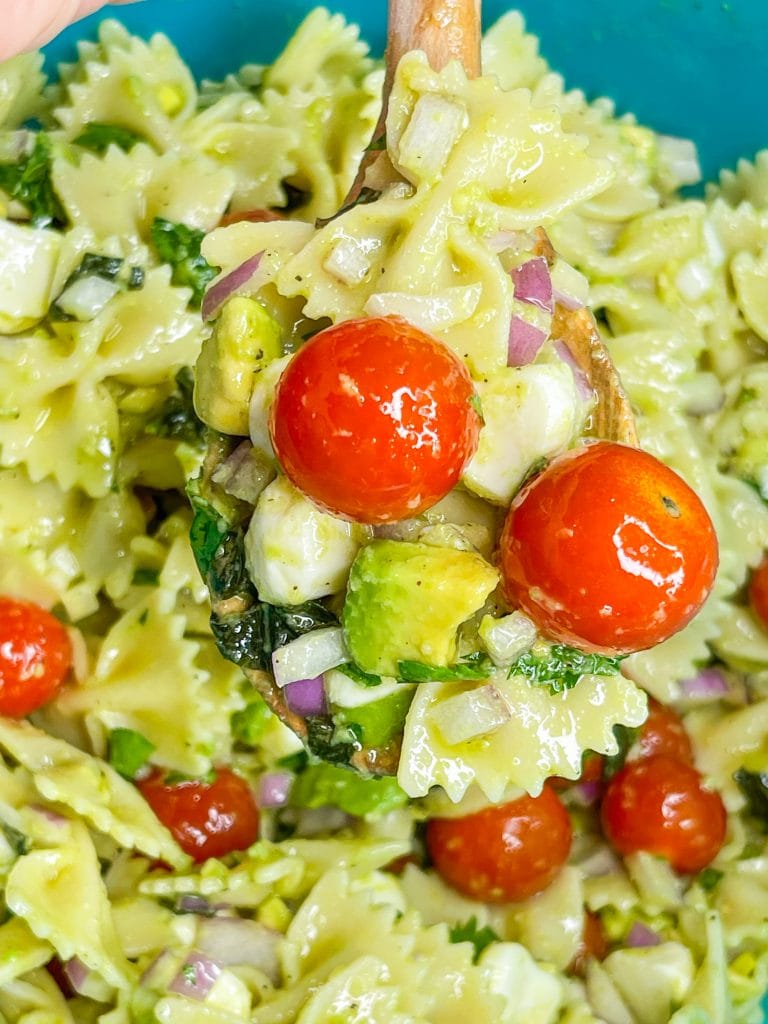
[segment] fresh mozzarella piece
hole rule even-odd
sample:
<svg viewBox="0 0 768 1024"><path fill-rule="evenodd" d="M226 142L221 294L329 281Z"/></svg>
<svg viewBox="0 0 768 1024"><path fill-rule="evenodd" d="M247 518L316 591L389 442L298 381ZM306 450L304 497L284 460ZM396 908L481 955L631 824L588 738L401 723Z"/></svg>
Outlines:
<svg viewBox="0 0 768 1024"><path fill-rule="evenodd" d="M287 355L271 362L257 375L250 401L249 414L249 429L251 439L254 449L263 453L271 459L275 458L269 431L269 416L277 384L282 373L290 361L292 355Z"/></svg>
<svg viewBox="0 0 768 1024"><path fill-rule="evenodd" d="M464 472L463 483L470 490L492 502L504 505L509 503L530 468L541 458L548 458L565 450L579 430L583 413L583 407L574 383L573 375L567 366L546 364L505 368L476 385L480 397L484 421L477 451Z"/></svg>
<svg viewBox="0 0 768 1024"><path fill-rule="evenodd" d="M26 329L41 319L46 314L51 299L50 292L61 244L61 236L55 232L16 224L0 219L0 333L15 333Z"/></svg>
<svg viewBox="0 0 768 1024"><path fill-rule="evenodd" d="M350 568L359 548L370 532L366 527L341 520L322 512L283 477L278 477L260 494L245 540L246 555L248 570L262 600L276 605L292 605L338 592L344 587Z"/></svg>
<svg viewBox="0 0 768 1024"><path fill-rule="evenodd" d="M349 708L361 707L402 691L406 684L399 683L394 677L382 677L382 682L375 686L363 687L343 672L336 668L324 673L325 687L329 702L340 707Z"/></svg>

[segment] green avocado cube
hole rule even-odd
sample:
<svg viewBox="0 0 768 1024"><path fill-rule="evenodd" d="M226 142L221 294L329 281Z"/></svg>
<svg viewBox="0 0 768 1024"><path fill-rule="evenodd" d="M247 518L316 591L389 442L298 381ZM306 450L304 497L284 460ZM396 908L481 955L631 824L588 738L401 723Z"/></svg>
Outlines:
<svg viewBox="0 0 768 1024"><path fill-rule="evenodd" d="M247 436L249 431L249 405L256 377L266 365L282 354L280 326L260 303L250 298L237 296L230 299L223 307L210 336L203 343L196 367L194 397L195 410L202 421L217 431L235 436Z"/></svg>
<svg viewBox="0 0 768 1024"><path fill-rule="evenodd" d="M352 565L342 619L351 656L364 671L397 677L399 660L413 660L436 666L446 666L456 659L456 629L481 607L499 582L498 572L484 559L472 552L423 544L388 540L375 540L361 549Z"/></svg>

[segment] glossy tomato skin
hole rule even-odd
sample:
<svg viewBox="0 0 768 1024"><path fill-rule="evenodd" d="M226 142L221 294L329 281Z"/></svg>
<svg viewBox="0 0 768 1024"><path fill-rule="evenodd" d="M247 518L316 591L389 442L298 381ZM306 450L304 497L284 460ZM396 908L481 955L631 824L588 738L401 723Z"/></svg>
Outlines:
<svg viewBox="0 0 768 1024"><path fill-rule="evenodd" d="M427 849L436 869L444 881L469 898L495 903L523 900L545 889L554 879L567 859L572 841L572 828L567 812L552 788L547 783L538 797L523 796L509 803L490 807L460 818L429 820L426 832Z"/></svg>
<svg viewBox="0 0 768 1024"><path fill-rule="evenodd" d="M694 768L666 756L659 755L626 764L612 779L606 789L601 809L603 830L611 845L622 855L643 851L666 858L675 870L682 873L695 873L706 867L718 853L724 841L726 832L726 811L719 793L703 787L701 776Z"/></svg>
<svg viewBox="0 0 768 1024"><path fill-rule="evenodd" d="M692 766L694 758L691 741L681 718L672 708L657 701L653 698L648 699L649 714L642 726L634 749L630 754L630 760L662 755Z"/></svg>
<svg viewBox="0 0 768 1024"><path fill-rule="evenodd" d="M601 440L575 449L556 459L520 492L508 513L500 543L500 559L506 595L511 605L522 608L550 638L584 649L613 653L627 653L656 645L685 626L698 611L712 588L718 563L718 545L712 522L699 498L678 475L645 451Z"/></svg>
<svg viewBox="0 0 768 1024"><path fill-rule="evenodd" d="M752 573L748 590L749 600L752 610L764 629L768 629L768 557L766 557Z"/></svg>
<svg viewBox="0 0 768 1024"><path fill-rule="evenodd" d="M299 350L281 375L271 413L270 430L275 451L289 480L319 506L334 514L365 523L384 523L413 516L434 504L456 485L463 469L476 449L481 421L474 404L475 392L466 367L445 345L399 318L384 317L343 322L316 335Z"/></svg>
<svg viewBox="0 0 768 1024"><path fill-rule="evenodd" d="M259 838L259 814L251 789L242 778L227 769L216 769L214 781L191 780L166 783L166 772L155 771L146 779L138 783L138 787L159 820L171 832L181 848L198 863L212 857L222 857L232 852L247 849Z"/></svg>
<svg viewBox="0 0 768 1024"><path fill-rule="evenodd" d="M24 717L53 698L64 681L72 665L72 652L70 640L64 625L46 610L37 604L8 597L0 597L0 714L11 717Z"/></svg>

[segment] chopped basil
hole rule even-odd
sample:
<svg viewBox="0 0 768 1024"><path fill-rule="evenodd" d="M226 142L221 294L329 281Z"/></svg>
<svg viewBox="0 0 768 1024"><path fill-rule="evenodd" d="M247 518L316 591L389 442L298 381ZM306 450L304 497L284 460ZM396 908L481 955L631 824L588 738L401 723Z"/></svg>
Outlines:
<svg viewBox="0 0 768 1024"><path fill-rule="evenodd" d="M156 748L154 744L140 733L127 728L117 728L110 731L107 743L108 752L107 759L110 765L125 778L133 780L146 765L151 755Z"/></svg>
<svg viewBox="0 0 768 1024"><path fill-rule="evenodd" d="M759 821L764 830L768 831L768 772L751 772L744 768L740 768L735 772L733 777L747 801L747 810L753 817Z"/></svg>
<svg viewBox="0 0 768 1024"><path fill-rule="evenodd" d="M139 568L134 571L131 582L133 586L156 586L159 581L159 574L158 570L146 568Z"/></svg>
<svg viewBox="0 0 768 1024"><path fill-rule="evenodd" d="M51 176L52 148L48 136L41 132L37 135L34 148L30 154L16 163L8 164L0 164L0 187L11 199L19 201L28 209L32 225L36 227L54 226L63 227L69 222L60 200L53 187Z"/></svg>
<svg viewBox="0 0 768 1024"><path fill-rule="evenodd" d="M507 676L522 675L533 685L549 685L550 692L554 694L575 687L584 675L610 676L619 673L620 657L610 657L594 653L587 653L563 644L544 645L539 643L533 649L522 654L509 668Z"/></svg>
<svg viewBox="0 0 768 1024"><path fill-rule="evenodd" d="M616 754L606 757L603 773L605 779L609 779L623 767L628 753L639 735L640 729L635 727L629 727L622 724L614 724L613 729L614 736L618 744L618 750Z"/></svg>
<svg viewBox="0 0 768 1024"><path fill-rule="evenodd" d="M485 680L494 670L493 661L486 655L479 652L457 663L447 666L434 666L415 661L405 660L398 661L398 677L402 682L417 683L440 681Z"/></svg>
<svg viewBox="0 0 768 1024"><path fill-rule="evenodd" d="M296 773L300 772L306 768L309 759L306 750L298 750L277 760L276 766L287 770Z"/></svg>
<svg viewBox="0 0 768 1024"><path fill-rule="evenodd" d="M0 829L12 851L19 856L26 854L29 849L29 844L26 836L21 832L4 822L0 822Z"/></svg>
<svg viewBox="0 0 768 1024"><path fill-rule="evenodd" d="M473 915L465 923L452 926L449 932L449 939L451 943L471 942L474 947L473 962L477 963L481 954L489 945L500 940L500 936L490 926L478 927L477 917Z"/></svg>
<svg viewBox="0 0 768 1024"><path fill-rule="evenodd" d="M337 670L359 684L366 687L372 687L380 685L382 681L382 677L375 674L366 672L353 662L349 662L337 666Z"/></svg>
<svg viewBox="0 0 768 1024"><path fill-rule="evenodd" d="M268 723L272 717L272 712L264 700L255 694L246 707L234 713L231 718L231 726L233 738L238 742L244 745L253 747L257 745Z"/></svg>
<svg viewBox="0 0 768 1024"><path fill-rule="evenodd" d="M142 267L126 267L122 258L88 252L83 257L79 265L67 278L59 294L59 300L73 284L85 278L98 277L111 282L116 282L128 290L136 290L143 287L145 273ZM59 321L71 321L75 318L60 307L57 299L50 308L49 315L52 319Z"/></svg>
<svg viewBox="0 0 768 1024"><path fill-rule="evenodd" d="M200 307L207 285L216 275L217 271L203 257L200 250L205 233L200 230L172 222L162 218L155 218L151 227L151 238L160 259L172 266L172 280L175 285L189 287L192 291L190 305L194 308Z"/></svg>
<svg viewBox="0 0 768 1024"><path fill-rule="evenodd" d="M85 125L84 129L78 137L73 140L75 144L99 154L105 153L109 146L114 144L124 151L129 152L137 143L146 141L145 137L134 131L119 125L99 122L91 122Z"/></svg>
<svg viewBox="0 0 768 1024"><path fill-rule="evenodd" d="M723 872L709 866L699 873L697 880L699 885L706 891L710 891L714 889L723 877Z"/></svg>
<svg viewBox="0 0 768 1024"><path fill-rule="evenodd" d="M205 439L206 427L196 414L193 400L194 380L192 368L183 366L175 375L176 387L174 391L166 400L157 416L146 424L146 432L155 436L175 439L194 447L201 447Z"/></svg>

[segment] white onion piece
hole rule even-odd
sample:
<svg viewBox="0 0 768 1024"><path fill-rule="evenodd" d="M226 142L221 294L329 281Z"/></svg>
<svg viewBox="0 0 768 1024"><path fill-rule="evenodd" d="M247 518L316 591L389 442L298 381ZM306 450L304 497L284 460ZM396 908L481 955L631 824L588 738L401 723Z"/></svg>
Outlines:
<svg viewBox="0 0 768 1024"><path fill-rule="evenodd" d="M250 441L243 441L224 462L217 466L212 475L213 482L218 484L229 494L254 506L260 494L275 475L275 471L259 450L254 448Z"/></svg>
<svg viewBox="0 0 768 1024"><path fill-rule="evenodd" d="M510 324L508 344L508 354L507 365L512 366L522 366L530 364L534 359L547 339L548 335L547 331L526 321L519 316L513 315Z"/></svg>
<svg viewBox="0 0 768 1024"><path fill-rule="evenodd" d="M643 948L656 946L662 943L661 937L651 928L640 922L635 922L627 936L626 941L626 945L630 948Z"/></svg>
<svg viewBox="0 0 768 1024"><path fill-rule="evenodd" d="M108 280L97 275L92 275L78 279L57 298L57 306L70 316L81 322L86 322L94 319L114 296L120 291L120 286L113 281Z"/></svg>
<svg viewBox="0 0 768 1024"><path fill-rule="evenodd" d="M212 959L217 966L252 966L263 972L276 985L281 977L278 953L280 934L256 921L233 917L216 917L200 921L196 943L198 950Z"/></svg>
<svg viewBox="0 0 768 1024"><path fill-rule="evenodd" d="M458 694L448 698L436 705L433 712L434 722L448 745L454 746L480 735L484 735L497 729L511 719L511 710L504 697L494 685L488 684Z"/></svg>
<svg viewBox="0 0 768 1024"><path fill-rule="evenodd" d="M287 683L284 689L287 704L291 710L300 715L305 716L326 714L328 709L323 676L320 675L309 679L298 680Z"/></svg>
<svg viewBox="0 0 768 1024"><path fill-rule="evenodd" d="M728 681L722 672L715 668L705 668L694 677L681 681L679 685L683 695L690 699L701 700L705 701L718 699L728 694L729 690Z"/></svg>
<svg viewBox="0 0 768 1024"><path fill-rule="evenodd" d="M553 312L553 299L552 282L547 261L542 257L536 257L512 269L511 273L514 289L515 299L532 304L549 313Z"/></svg>
<svg viewBox="0 0 768 1024"><path fill-rule="evenodd" d="M287 802L293 781L293 775L286 771L266 772L259 778L257 792L257 804L263 808L272 808L284 806Z"/></svg>
<svg viewBox="0 0 768 1024"><path fill-rule="evenodd" d="M203 299L201 312L204 322L214 319L226 301L249 283L259 267L265 252L261 251L248 259L232 271L219 279L209 288Z"/></svg>
<svg viewBox="0 0 768 1024"><path fill-rule="evenodd" d="M382 247L382 240L374 237L358 239L344 234L333 246L323 263L324 269L343 283L353 287L362 283L371 272L373 260L376 251Z"/></svg>
<svg viewBox="0 0 768 1024"><path fill-rule="evenodd" d="M533 234L517 230L501 230L490 236L486 239L486 243L493 252L499 253L509 249L513 249L518 252L523 252L532 250L535 244L535 239Z"/></svg>
<svg viewBox="0 0 768 1024"><path fill-rule="evenodd" d="M537 636L536 625L520 611L518 610L498 619L488 615L483 618L479 627L479 635L486 650L495 664L500 667L507 667L523 653L531 647Z"/></svg>
<svg viewBox="0 0 768 1024"><path fill-rule="evenodd" d="M199 1001L204 1001L221 973L221 967L219 963L196 951L192 951L188 955L180 970L168 987L169 991Z"/></svg>
<svg viewBox="0 0 768 1024"><path fill-rule="evenodd" d="M278 687L283 687L292 682L314 678L326 671L350 660L346 645L342 628L333 626L308 632L273 652L272 657L273 676Z"/></svg>
<svg viewBox="0 0 768 1024"><path fill-rule="evenodd" d="M63 970L65 975L75 992L82 995L86 986L86 983L91 973L91 969L76 956L63 963Z"/></svg>
<svg viewBox="0 0 768 1024"><path fill-rule="evenodd" d="M686 396L684 408L687 414L693 416L704 416L718 411L725 402L725 393L721 383L714 373L707 371L697 372L695 380L682 388Z"/></svg>
<svg viewBox="0 0 768 1024"><path fill-rule="evenodd" d="M681 186L697 184L701 179L701 170L695 145L691 140L665 135L658 135L656 139L657 143L657 175L666 188L675 189Z"/></svg>
<svg viewBox="0 0 768 1024"><path fill-rule="evenodd" d="M409 122L396 147L395 161L398 168L406 172L405 176L417 182L432 179L442 171L455 144L469 125L468 112L463 103L448 99L432 93L426 93L419 98L414 106Z"/></svg>
<svg viewBox="0 0 768 1024"><path fill-rule="evenodd" d="M585 276L561 258L558 258L550 270L554 301L565 309L574 310L581 308L588 304L589 298L589 282Z"/></svg>
<svg viewBox="0 0 768 1024"><path fill-rule="evenodd" d="M585 372L579 365L566 343L560 340L554 342L554 348L562 361L566 363L572 371L578 395L581 400L585 402L592 402L594 399L594 391Z"/></svg>

